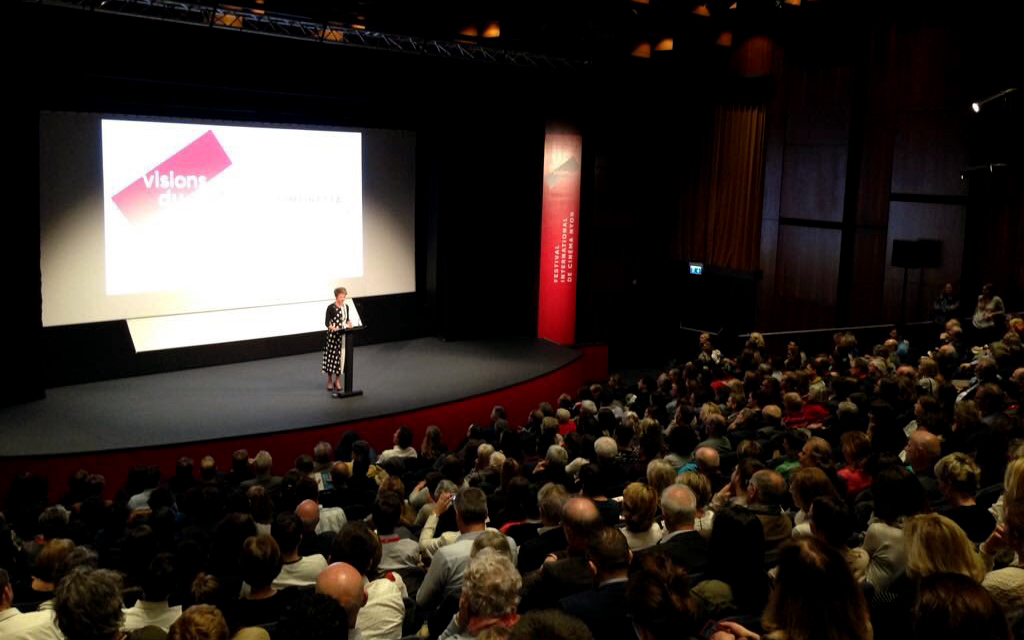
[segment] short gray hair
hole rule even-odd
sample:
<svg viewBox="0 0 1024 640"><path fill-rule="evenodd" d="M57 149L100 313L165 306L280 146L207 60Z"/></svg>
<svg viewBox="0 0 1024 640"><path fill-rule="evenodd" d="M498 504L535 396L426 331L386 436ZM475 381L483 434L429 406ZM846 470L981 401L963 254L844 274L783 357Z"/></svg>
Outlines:
<svg viewBox="0 0 1024 640"><path fill-rule="evenodd" d="M610 459L615 458L618 452L618 446L616 442L613 438L606 436L602 436L595 441L594 446L595 454L598 459Z"/></svg>
<svg viewBox="0 0 1024 640"><path fill-rule="evenodd" d="M68 640L110 640L120 632L124 616L122 610L121 592L122 582L119 574L111 570L93 569L76 569L61 579L57 586L54 599L54 611L57 625Z"/></svg>
<svg viewBox="0 0 1024 640"><path fill-rule="evenodd" d="M519 602L519 592L522 586L522 578L508 557L493 549L487 548L481 550L471 561L465 573L462 592L468 601L470 616L491 617L503 617L515 613Z"/></svg>
<svg viewBox="0 0 1024 640"><path fill-rule="evenodd" d="M546 455L546 461L554 463L559 463L563 465L567 464L568 460L568 452L560 445L553 444L548 447Z"/></svg>
<svg viewBox="0 0 1024 640"><path fill-rule="evenodd" d="M666 525L673 527L692 525L696 517L696 497L694 493L688 486L681 484L672 484L662 492L660 504L662 512Z"/></svg>
<svg viewBox="0 0 1024 640"><path fill-rule="evenodd" d="M538 505L539 510L546 520L553 522L560 522L564 506L569 498L568 492L564 486L560 484L549 482L542 486L537 495Z"/></svg>
<svg viewBox="0 0 1024 640"><path fill-rule="evenodd" d="M581 414L592 415L597 415L597 407L593 400L583 400L580 404L580 410Z"/></svg>

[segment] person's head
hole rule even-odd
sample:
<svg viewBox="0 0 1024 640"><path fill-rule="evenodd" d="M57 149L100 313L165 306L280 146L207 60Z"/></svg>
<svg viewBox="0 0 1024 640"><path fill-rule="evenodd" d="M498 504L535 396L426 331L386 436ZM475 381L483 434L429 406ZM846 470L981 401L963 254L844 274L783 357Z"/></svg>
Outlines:
<svg viewBox="0 0 1024 640"><path fill-rule="evenodd" d="M230 636L229 628L223 615L215 606L208 604L195 604L185 610L171 625L168 632L167 640L227 640Z"/></svg>
<svg viewBox="0 0 1024 640"><path fill-rule="evenodd" d="M544 526L555 526L561 524L562 515L565 504L569 498L568 493L563 485L554 483L547 483L542 486L537 495L539 513Z"/></svg>
<svg viewBox="0 0 1024 640"><path fill-rule="evenodd" d="M258 535L246 539L243 545L240 566L240 573L243 580L255 591L268 588L280 572L283 563L280 548L272 536L266 535Z"/></svg>
<svg viewBox="0 0 1024 640"><path fill-rule="evenodd" d="M394 435L394 442L396 446L403 449L411 446L413 441L413 435L412 430L407 426L401 425Z"/></svg>
<svg viewBox="0 0 1024 640"><path fill-rule="evenodd" d="M1005 614L986 589L975 580L959 573L939 573L922 578L918 584L916 599L911 611L913 637L921 639L950 640L969 638L980 640L1009 640L1012 636Z"/></svg>
<svg viewBox="0 0 1024 640"><path fill-rule="evenodd" d="M47 541L39 552L31 569L31 574L34 579L34 589L45 591L52 591L57 581L62 569L71 553L76 547L72 540L64 538L58 538ZM45 584L41 587L40 582Z"/></svg>
<svg viewBox="0 0 1024 640"><path fill-rule="evenodd" d="M606 436L602 436L597 439L594 444L595 455L598 461L606 461L614 459L618 453L618 447L614 439Z"/></svg>
<svg viewBox="0 0 1024 640"><path fill-rule="evenodd" d="M508 557L492 549L484 549L473 558L465 572L460 602L460 608L464 607L469 619L480 618L499 618L514 615L519 601L519 591L522 586L521 576Z"/></svg>
<svg viewBox="0 0 1024 640"><path fill-rule="evenodd" d="M696 498L692 490L687 486L680 484L673 484L664 490L661 496L660 504L666 528L670 531L675 531L692 529L696 514Z"/></svg>
<svg viewBox="0 0 1024 640"><path fill-rule="evenodd" d="M852 468L857 469L861 468L865 459L872 453L870 439L865 432L853 430L855 431L848 431L841 436L840 441L843 455L847 465Z"/></svg>
<svg viewBox="0 0 1024 640"><path fill-rule="evenodd" d="M780 474L770 469L763 469L754 473L750 480L747 490L749 504L757 504L773 506L780 506L786 493L786 481Z"/></svg>
<svg viewBox="0 0 1024 640"><path fill-rule="evenodd" d="M618 527L603 527L593 534L588 541L586 547L586 556L590 570L595 578L595 582L599 583L609 579L625 576L632 559L632 555L627 540Z"/></svg>
<svg viewBox="0 0 1024 640"><path fill-rule="evenodd" d="M835 488L828 476L820 469L816 467L801 467L793 472L790 478L790 490L794 503L798 508L806 513L814 499L820 497L837 497Z"/></svg>
<svg viewBox="0 0 1024 640"><path fill-rule="evenodd" d="M404 502L401 496L397 492L391 491L383 491L378 496L374 504L372 512L373 518L373 523L378 535L388 535L392 534L399 523L401 518Z"/></svg>
<svg viewBox="0 0 1024 640"><path fill-rule="evenodd" d="M658 495L654 489L645 483L633 482L626 486L623 492L622 515L628 529L633 532L640 533L648 531L653 524L658 505Z"/></svg>
<svg viewBox="0 0 1024 640"><path fill-rule="evenodd" d="M720 464L720 457L718 451L710 447L700 447L695 450L694 458L700 472L710 477L718 474Z"/></svg>
<svg viewBox="0 0 1024 640"><path fill-rule="evenodd" d="M265 450L260 450L253 459L252 466L253 472L258 476L269 475L271 471L273 462L271 454Z"/></svg>
<svg viewBox="0 0 1024 640"><path fill-rule="evenodd" d="M801 537L787 543L780 549L776 584L762 618L762 625L766 631L784 630L789 638L816 638L869 640L872 636L867 606L861 587L857 584L845 559L838 551L814 537Z"/></svg>
<svg viewBox="0 0 1024 640"><path fill-rule="evenodd" d="M934 470L940 489L943 493L968 496L973 496L977 493L979 486L981 471L976 462L967 454L960 452L955 452L941 458L935 465Z"/></svg>
<svg viewBox="0 0 1024 640"><path fill-rule="evenodd" d="M347 637L350 625L347 611L337 600L328 594L307 592L301 594L287 606L278 619L273 631L275 640L339 640Z"/></svg>
<svg viewBox="0 0 1024 640"><path fill-rule="evenodd" d="M916 471L929 470L933 468L941 453L941 443L938 436L928 431L919 429L912 434L908 440L905 448L906 452L906 462Z"/></svg>
<svg viewBox="0 0 1024 640"><path fill-rule="evenodd" d="M918 479L904 467L897 464L884 466L875 476L872 485L872 491L874 498L874 513L882 521L891 524L898 522L900 518L907 517L922 512L926 507L925 493Z"/></svg>
<svg viewBox="0 0 1024 640"><path fill-rule="evenodd" d="M337 287L333 290L337 306L341 306L344 303L347 296L347 289L344 287Z"/></svg>
<svg viewBox="0 0 1024 640"><path fill-rule="evenodd" d="M366 604L368 596L363 583L363 576L355 567L343 562L334 562L321 572L316 581L316 593L329 596L338 602L346 611L348 618L348 629L354 629L359 610Z"/></svg>
<svg viewBox="0 0 1024 640"><path fill-rule="evenodd" d="M342 563L354 568L362 574L372 579L380 562L382 554L382 548L378 538L364 521L348 521L342 528L335 539L331 552L330 563Z"/></svg>
<svg viewBox="0 0 1024 640"><path fill-rule="evenodd" d="M301 540L303 529L302 524L298 516L293 513L279 513L275 517L271 527L271 535L277 543L282 553L286 555L297 551Z"/></svg>
<svg viewBox="0 0 1024 640"><path fill-rule="evenodd" d="M832 461L832 449L828 441L820 437L810 437L799 451L798 458L799 462L802 467L827 467L831 465Z"/></svg>
<svg viewBox="0 0 1024 640"><path fill-rule="evenodd" d="M121 596L121 578L115 571L83 568L72 571L61 580L56 589L53 605L57 625L67 640L114 640L119 636L123 619Z"/></svg>
<svg viewBox="0 0 1024 640"><path fill-rule="evenodd" d="M470 487L460 490L456 497L455 505L456 517L460 530L468 530L475 527L479 528L483 526L487 518L487 502L486 495L480 488Z"/></svg>
<svg viewBox="0 0 1024 640"><path fill-rule="evenodd" d="M514 562L514 558L507 537L499 531L491 529L487 529L474 539L470 552L470 558L474 557L484 549L490 549L504 555Z"/></svg>
<svg viewBox="0 0 1024 640"><path fill-rule="evenodd" d="M589 628L578 618L556 609L542 609L529 611L521 617L509 633L507 640L592 640L593 636Z"/></svg>
<svg viewBox="0 0 1024 640"><path fill-rule="evenodd" d="M630 575L626 593L626 606L634 622L634 627L640 640L658 640L662 638L683 638L695 635L694 605L690 593L690 587L685 568L674 564L669 556L663 553L642 554L639 570Z"/></svg>
<svg viewBox="0 0 1024 640"><path fill-rule="evenodd" d="M675 482L676 474L676 469L671 464L664 460L659 458L650 461L647 466L647 484L651 486L659 496L663 490Z"/></svg>
<svg viewBox="0 0 1024 640"><path fill-rule="evenodd" d="M602 523L600 514L595 504L590 499L577 497L568 499L565 503L562 514L562 525L570 548L581 550L585 548L586 541L589 537Z"/></svg>
<svg viewBox="0 0 1024 640"><path fill-rule="evenodd" d="M690 471L678 475L674 483L686 486L694 493L698 512L707 507L712 498L712 486L710 480L704 474Z"/></svg>
<svg viewBox="0 0 1024 640"><path fill-rule="evenodd" d="M852 523L847 504L836 496L823 496L815 498L811 503L809 513L811 529L812 533L834 548L841 549L847 546L852 532Z"/></svg>
<svg viewBox="0 0 1024 640"><path fill-rule="evenodd" d="M966 533L954 522L943 515L929 513L914 516L907 519L904 526L904 539L907 552L906 571L908 577L915 580L937 573L959 573L980 581L984 575L985 569Z"/></svg>
<svg viewBox="0 0 1024 640"><path fill-rule="evenodd" d="M143 600L151 602L162 602L167 600L175 589L176 583L175 558L174 554L168 553L158 553L152 560L143 575L140 583L143 593Z"/></svg>

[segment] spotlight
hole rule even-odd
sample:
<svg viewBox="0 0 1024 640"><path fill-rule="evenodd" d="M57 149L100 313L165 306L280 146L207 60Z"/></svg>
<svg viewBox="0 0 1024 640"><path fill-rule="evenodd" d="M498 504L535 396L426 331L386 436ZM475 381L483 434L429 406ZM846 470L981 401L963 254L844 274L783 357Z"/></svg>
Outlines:
<svg viewBox="0 0 1024 640"><path fill-rule="evenodd" d="M975 113L979 113L983 105L987 104L987 103L1004 97L1011 93L1016 91L1017 87L1011 87L997 93L980 101L974 102L970 106Z"/></svg>

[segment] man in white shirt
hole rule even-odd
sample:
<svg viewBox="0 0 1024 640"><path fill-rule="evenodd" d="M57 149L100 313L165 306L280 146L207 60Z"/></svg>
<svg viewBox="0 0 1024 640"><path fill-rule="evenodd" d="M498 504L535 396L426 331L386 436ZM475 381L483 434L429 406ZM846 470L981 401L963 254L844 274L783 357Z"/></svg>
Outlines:
<svg viewBox="0 0 1024 640"><path fill-rule="evenodd" d="M315 584L320 573L328 567L325 557L319 553L301 557L298 550L302 535L302 524L298 516L293 513L280 513L275 518L271 528L271 534L281 549L283 565L280 572L271 584L274 589L281 589L291 586L311 586Z"/></svg>
<svg viewBox="0 0 1024 640"><path fill-rule="evenodd" d="M403 425L394 433L393 440L395 446L391 449L382 452L378 457L377 464L382 465L388 460L394 458L416 458L418 455L416 450L412 447L413 435L409 427Z"/></svg>

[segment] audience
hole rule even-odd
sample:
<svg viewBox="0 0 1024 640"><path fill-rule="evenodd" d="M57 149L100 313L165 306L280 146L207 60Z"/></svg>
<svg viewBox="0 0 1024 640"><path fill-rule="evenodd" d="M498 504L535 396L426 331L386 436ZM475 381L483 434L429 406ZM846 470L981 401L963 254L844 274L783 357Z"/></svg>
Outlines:
<svg viewBox="0 0 1024 640"><path fill-rule="evenodd" d="M378 455L357 432L344 433L336 448L319 441L276 476L270 451L236 451L225 474L210 455L199 458L198 478L191 458L141 460L118 488L84 469L74 473L59 504L47 504L46 478L19 475L0 511L0 634L5 640L148 639L211 640L354 638L656 638L728 637L807 638L964 637L1007 638L1024 617L1024 429L1019 408L1024 381L1019 318L1008 318L1004 340L974 349L953 323L938 344L912 344L899 335L873 346L843 332L823 354L794 342L775 355L758 334L732 355L724 338L707 335L695 357L630 385L620 375L535 407L519 424L501 408L468 429L398 427L391 447Z"/></svg>

